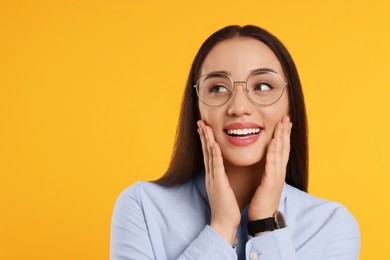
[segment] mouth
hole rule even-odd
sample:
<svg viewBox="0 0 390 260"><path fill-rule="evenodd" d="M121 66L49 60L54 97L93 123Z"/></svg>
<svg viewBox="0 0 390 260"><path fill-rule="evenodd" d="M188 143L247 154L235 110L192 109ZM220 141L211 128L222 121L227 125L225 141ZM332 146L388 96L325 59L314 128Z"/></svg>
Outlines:
<svg viewBox="0 0 390 260"><path fill-rule="evenodd" d="M224 130L223 130L227 139L232 145L241 147L249 145L255 143L260 137L262 133L264 128L256 123L248 122L236 122L225 126Z"/></svg>
<svg viewBox="0 0 390 260"><path fill-rule="evenodd" d="M253 137L260 134L260 133L262 129L257 127L258 128L245 128L229 129L225 129L224 131L227 135L231 137L236 138L244 139Z"/></svg>

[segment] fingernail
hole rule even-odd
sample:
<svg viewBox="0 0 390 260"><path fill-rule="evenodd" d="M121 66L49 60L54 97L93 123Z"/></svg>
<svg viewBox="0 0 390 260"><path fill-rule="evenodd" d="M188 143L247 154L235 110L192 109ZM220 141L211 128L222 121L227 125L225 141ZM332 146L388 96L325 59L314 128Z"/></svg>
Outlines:
<svg viewBox="0 0 390 260"><path fill-rule="evenodd" d="M197 121L197 124L200 129L200 121Z"/></svg>

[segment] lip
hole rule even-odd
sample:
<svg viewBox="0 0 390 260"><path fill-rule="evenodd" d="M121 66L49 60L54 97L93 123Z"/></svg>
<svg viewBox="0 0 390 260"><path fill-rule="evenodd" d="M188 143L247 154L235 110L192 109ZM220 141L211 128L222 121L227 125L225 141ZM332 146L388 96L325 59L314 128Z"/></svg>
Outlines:
<svg viewBox="0 0 390 260"><path fill-rule="evenodd" d="M228 125L224 128L224 132L227 139L230 143L236 146L246 146L256 142L259 138L263 131L263 127L257 124L250 122L239 122L237 123L233 123ZM260 128L260 133L257 134L250 137L241 138L237 137L233 137L227 134L227 130L238 129L243 129L245 128Z"/></svg>
<svg viewBox="0 0 390 260"><path fill-rule="evenodd" d="M236 122L238 123L233 123L228 125L224 127L224 130L238 129L251 128L260 128L262 129L263 127L257 124L250 122Z"/></svg>

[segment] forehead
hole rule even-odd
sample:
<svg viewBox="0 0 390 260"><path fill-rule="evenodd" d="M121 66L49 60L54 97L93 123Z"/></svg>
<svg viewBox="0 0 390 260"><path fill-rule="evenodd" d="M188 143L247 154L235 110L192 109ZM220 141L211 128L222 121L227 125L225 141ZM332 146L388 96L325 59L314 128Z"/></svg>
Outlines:
<svg viewBox="0 0 390 260"><path fill-rule="evenodd" d="M244 38L236 38L225 40L217 44L209 53L203 63L201 70L201 75L215 71L227 71L231 74L232 78L237 80L242 79L248 76L250 71L261 68L267 68L276 71L279 75L284 76L282 68L280 63L276 56L267 45L262 42L252 38Z"/></svg>

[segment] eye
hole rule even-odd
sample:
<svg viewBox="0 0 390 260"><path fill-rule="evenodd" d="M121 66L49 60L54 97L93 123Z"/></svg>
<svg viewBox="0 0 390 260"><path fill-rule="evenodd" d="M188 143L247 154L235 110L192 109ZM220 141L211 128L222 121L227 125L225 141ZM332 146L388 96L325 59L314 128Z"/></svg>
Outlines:
<svg viewBox="0 0 390 260"><path fill-rule="evenodd" d="M227 87L225 85L221 84L215 84L211 86L210 85L209 92L212 93L225 93L229 91Z"/></svg>
<svg viewBox="0 0 390 260"><path fill-rule="evenodd" d="M270 91L274 88L269 84L264 82L259 82L261 83L258 83L253 87L254 91L265 92Z"/></svg>

